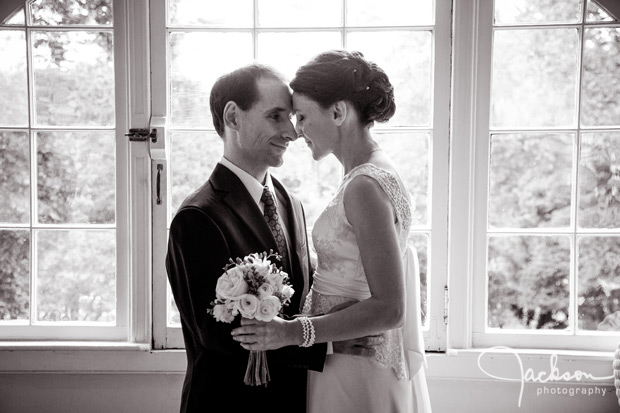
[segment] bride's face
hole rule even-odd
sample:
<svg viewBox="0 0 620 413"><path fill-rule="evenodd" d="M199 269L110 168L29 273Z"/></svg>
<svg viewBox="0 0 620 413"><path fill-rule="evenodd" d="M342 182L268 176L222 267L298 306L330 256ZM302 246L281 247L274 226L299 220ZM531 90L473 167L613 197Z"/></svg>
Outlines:
<svg viewBox="0 0 620 413"><path fill-rule="evenodd" d="M298 137L304 138L308 146L312 151L313 159L319 160L333 152L333 147L336 139L335 126L331 110L322 108L319 104L306 96L295 93L293 95L293 108L296 119L296 124L295 129L297 133Z"/></svg>

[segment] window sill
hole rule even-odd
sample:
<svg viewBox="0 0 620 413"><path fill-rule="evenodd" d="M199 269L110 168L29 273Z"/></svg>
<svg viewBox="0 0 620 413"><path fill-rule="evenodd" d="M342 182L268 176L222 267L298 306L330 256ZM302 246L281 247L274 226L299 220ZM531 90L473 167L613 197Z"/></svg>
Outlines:
<svg viewBox="0 0 620 413"><path fill-rule="evenodd" d="M148 373L169 374L184 374L186 367L186 355L184 350L152 350L150 345L144 343L106 342L0 342L0 373L18 374L25 373L110 374L144 374ZM443 353L427 353L428 366L427 377L432 380L490 380L521 381L524 375L529 374L539 383L552 380L554 375L569 379L558 381L604 384L613 384L612 352L600 352L535 350L453 349ZM578 381L574 375L582 375Z"/></svg>
<svg viewBox="0 0 620 413"><path fill-rule="evenodd" d="M0 373L73 373L86 374L109 373L130 374L152 373L173 374L184 373L186 366L186 356L184 350L152 350L151 346L145 343L76 341L72 342L33 341L21 342L0 342Z"/></svg>

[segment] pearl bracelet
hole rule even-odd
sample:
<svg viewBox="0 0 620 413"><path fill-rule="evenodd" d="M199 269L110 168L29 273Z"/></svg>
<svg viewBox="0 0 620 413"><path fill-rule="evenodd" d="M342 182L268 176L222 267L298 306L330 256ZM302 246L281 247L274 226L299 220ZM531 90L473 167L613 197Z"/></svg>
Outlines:
<svg viewBox="0 0 620 413"><path fill-rule="evenodd" d="M305 316L296 318L301 323L303 331L303 336L304 342L298 346L302 347L309 347L313 345L315 341L316 336L315 335L315 330L311 319Z"/></svg>

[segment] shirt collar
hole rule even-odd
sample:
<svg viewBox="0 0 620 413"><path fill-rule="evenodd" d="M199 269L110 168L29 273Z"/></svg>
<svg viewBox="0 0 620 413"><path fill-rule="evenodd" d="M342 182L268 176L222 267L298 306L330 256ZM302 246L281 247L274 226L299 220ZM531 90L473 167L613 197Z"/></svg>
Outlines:
<svg viewBox="0 0 620 413"><path fill-rule="evenodd" d="M269 171L267 171L264 185L261 183L248 173L224 157L222 157L219 163L231 170L242 182L260 209L263 210L263 206L260 200L262 196L264 186L267 186L274 196L274 200L277 206L277 197L276 197L272 180Z"/></svg>

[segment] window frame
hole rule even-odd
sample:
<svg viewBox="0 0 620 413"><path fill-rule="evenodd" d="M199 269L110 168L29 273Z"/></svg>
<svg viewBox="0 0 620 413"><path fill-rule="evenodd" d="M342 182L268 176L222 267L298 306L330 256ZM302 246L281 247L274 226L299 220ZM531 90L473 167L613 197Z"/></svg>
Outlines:
<svg viewBox="0 0 620 413"><path fill-rule="evenodd" d="M428 321L424 331L426 348L433 351L446 350L445 295L447 280L447 255L448 231L448 183L450 87L450 64L451 50L450 43L451 7L450 2L435 0L435 26L411 26L417 29L430 29L433 33L432 51L434 59L432 66L433 80L431 100L432 120L430 128L397 128L398 131L427 131L430 135L429 158L429 198L433 207L429 212L429 223L420 230L430 233L428 248L428 274L430 285L428 297ZM156 179L157 165L161 165L160 189L163 196L161 205L153 204L153 303L153 344L155 349L184 348L181 328L168 326L164 303L169 299L167 276L163 261L167 251L167 219L170 203L166 196L169 183L169 154L163 138L153 154L152 179ZM154 85L167 85L169 65L167 58L168 33L178 28L168 28L167 15L167 2L163 0L151 0L151 58L153 93L153 118L157 123L162 136L166 136L169 116L167 105L169 88ZM253 33L255 59L257 48L257 34L266 31L337 31L344 35L349 32L373 29L369 27L348 27L343 21L342 26L313 28L285 29L266 27L241 28L233 30ZM257 2L254 2L255 23L257 18ZM388 129L377 126L373 129L378 132ZM346 0L342 5L346 10ZM221 31L221 28L208 30Z"/></svg>
<svg viewBox="0 0 620 413"><path fill-rule="evenodd" d="M132 335L129 330L132 325L130 303L136 301L130 297L130 230L129 225L130 204L127 168L129 158L127 141L125 136L127 116L127 82L125 69L127 62L125 16L125 0L115 0L113 8L113 22L112 26L88 25L60 25L50 26L30 24L30 1L24 1L24 6L15 13L25 13L25 23L21 24L2 26L0 30L23 30L26 37L26 43L28 106L28 124L23 127L1 127L0 130L15 130L28 132L30 144L30 169L31 183L30 210L31 220L29 224L2 224L3 228L30 230L30 277L32 290L32 281L36 274L35 242L37 229L53 228L58 230L93 229L114 229L116 236L116 325L96 325L86 322L43 322L34 320L31 307L31 315L26 324L19 321L3 323L0 327L0 339L9 341L26 340L121 341L127 341ZM32 54L32 32L76 31L89 30L108 31L113 33L114 45L115 113L115 125L108 127L79 126L73 127L34 126L34 102ZM115 131L115 178L116 190L115 223L102 225L80 224L62 224L56 225L36 224L36 190L31 189L37 186L37 155L34 143L36 133L42 131Z"/></svg>
<svg viewBox="0 0 620 413"><path fill-rule="evenodd" d="M556 349L606 351L616 347L620 333L588 331L528 330L485 331L487 308L487 237L495 232L487 230L487 199L490 137L494 133L510 133L513 129L490 128L490 107L492 74L493 0L478 0L475 6L456 16L469 31L467 50L471 50L472 56L467 56L458 46L459 37L455 34L455 58L454 89L456 94L468 89L472 92L470 112L459 113L453 112L453 145L462 145L469 159L465 160L454 157L451 162L462 175L452 174L452 205L468 205L467 211L454 211L451 215L451 234L459 241L451 246L450 257L465 265L459 268L451 267L451 279L456 280L453 290L469 292L466 297L450 296L457 302L451 308L451 315L463 310L463 316L457 316L462 326L449 326L455 337L451 344L456 348L485 348L507 345L516 348ZM587 27L620 26L617 22L594 24L585 22L587 2L584 0L584 17L582 22L573 24L527 25L527 28L550 27L565 27L578 28L580 39L580 48L577 99L578 118L581 111L582 61L584 32ZM572 222L568 230L552 230L515 231L515 233L564 233L571 236L571 296L576 297L577 292L575 271L577 246L574 241L579 234L612 234L612 231L600 230L579 231L574 229L577 224ZM603 131L617 128L582 127L579 119L571 128L519 129L519 132L534 132L542 130L546 132L569 131L574 134L573 174L578 166L579 137L582 131ZM576 182L573 178L572 200L576 202ZM462 268L467 268L464 279L458 279L456 275L464 273ZM461 66L470 65L462 74L457 67ZM466 103L467 96L454 96ZM455 108L461 103L454 100L451 105ZM571 308L571 316L576 317L578 313ZM463 132L455 128L463 124ZM468 224L468 228L461 224L464 219ZM462 182L463 177L469 178L467 183ZM575 297L569 306L574 307ZM467 238L461 231L467 230ZM470 255L464 258L464 250ZM455 149L451 153L461 153ZM499 30L507 29L502 25Z"/></svg>

